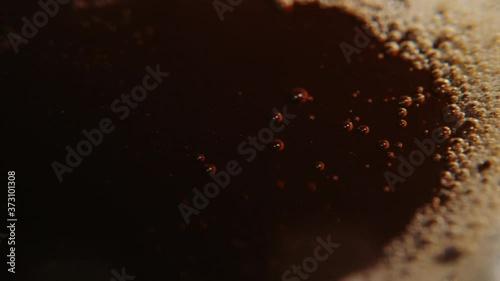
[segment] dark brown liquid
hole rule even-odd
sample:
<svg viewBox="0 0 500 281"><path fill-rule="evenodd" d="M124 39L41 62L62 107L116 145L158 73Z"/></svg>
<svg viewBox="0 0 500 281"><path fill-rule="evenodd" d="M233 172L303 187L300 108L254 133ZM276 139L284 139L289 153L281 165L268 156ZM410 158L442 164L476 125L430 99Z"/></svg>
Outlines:
<svg viewBox="0 0 500 281"><path fill-rule="evenodd" d="M356 26L364 25L351 16L335 10L322 10L314 6L295 8L293 12L281 12L269 1L245 1L220 21L210 1L142 1L126 4L132 8L132 18L112 33L103 21L92 22L93 16L114 24L122 19L123 5L84 13L66 8L17 55L3 55L2 73L7 82L6 91L13 96L7 109L9 130L14 135L13 144L21 148L13 157L21 170L29 164L36 172L19 176L26 223L20 231L26 254L20 254L19 262L28 268L36 265L41 268L30 277L83 280L86 271L99 273L98 281L113 278L108 270L124 268L139 280L154 280L160 277L167 280L280 280L283 272L312 254L316 238L329 236L341 245L308 280L333 280L374 263L382 254L382 247L402 231L417 208L428 202L438 185L439 165L430 157L402 184L396 184L396 192L387 192L384 171L397 172L398 160L388 157L389 152L407 157L416 147L412 140L429 138L425 132L445 124L440 115L445 102L432 95L421 106L407 106L407 116L401 117L399 96L415 96L420 85L426 92L431 90L431 75L426 71L409 70L412 64L387 55L381 60L382 44L374 40L348 64L338 45L342 42L353 44ZM178 209L179 203L192 200L192 188L201 188L211 180L204 164L214 164L220 172L230 160L237 160L244 169L198 216L191 216L191 225L185 226ZM81 130L95 128L103 117L110 117L117 127L89 157L59 184L50 167L52 161L64 161L66 144L73 146L82 139ZM249 164L237 150L239 144L268 126L274 108L281 109L286 105L290 113L299 115L276 138L283 141L284 150L265 149ZM109 108L111 102L141 82L145 66L158 64L172 74L123 122ZM315 101L290 103L291 88L305 88ZM351 131L343 129L348 118L353 127ZM201 152L206 158L202 164L196 158ZM82 20L91 22L90 27L81 27Z"/></svg>

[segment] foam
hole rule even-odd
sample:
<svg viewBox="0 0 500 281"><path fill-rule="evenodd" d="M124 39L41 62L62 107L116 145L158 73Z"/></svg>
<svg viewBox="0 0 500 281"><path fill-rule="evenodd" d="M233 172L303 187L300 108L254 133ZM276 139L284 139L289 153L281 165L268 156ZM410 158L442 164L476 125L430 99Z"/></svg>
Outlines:
<svg viewBox="0 0 500 281"><path fill-rule="evenodd" d="M378 264L361 272L354 273L341 280L387 281L394 280L478 280L489 281L500 280L500 179L500 138L499 134L500 112L499 106L500 42L500 2L493 0L470 1L466 0L437 1L433 0L405 1L356 0L302 0L294 2L303 4L319 2L321 6L340 8L364 21L379 40L383 42L390 52L396 51L404 59L412 61L415 68L430 70L435 80L434 85L437 92L448 96L463 118L453 130L455 137L450 143L447 154L438 157L447 160L447 168L443 172L441 182L443 186L431 203L418 210L404 233L385 247L384 256ZM293 2L289 0L277 0L284 7Z"/></svg>

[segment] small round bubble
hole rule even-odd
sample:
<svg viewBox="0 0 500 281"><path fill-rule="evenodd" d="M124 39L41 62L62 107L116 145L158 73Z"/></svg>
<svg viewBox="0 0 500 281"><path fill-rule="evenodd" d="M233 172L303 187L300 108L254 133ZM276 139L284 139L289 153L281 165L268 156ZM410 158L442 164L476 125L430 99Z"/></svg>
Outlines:
<svg viewBox="0 0 500 281"><path fill-rule="evenodd" d="M290 98L292 102L297 103L304 103L311 99L310 98L309 94L305 89L296 87L298 88L293 88L291 91Z"/></svg>
<svg viewBox="0 0 500 281"><path fill-rule="evenodd" d="M284 147L284 142L282 140L276 139L272 141L271 146L273 150L279 152L279 151L283 151Z"/></svg>

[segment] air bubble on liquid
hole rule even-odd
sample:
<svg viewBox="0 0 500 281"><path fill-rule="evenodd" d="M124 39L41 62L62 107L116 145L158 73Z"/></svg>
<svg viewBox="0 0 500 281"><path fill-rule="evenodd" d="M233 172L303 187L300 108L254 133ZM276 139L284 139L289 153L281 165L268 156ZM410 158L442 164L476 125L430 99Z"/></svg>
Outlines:
<svg viewBox="0 0 500 281"><path fill-rule="evenodd" d="M282 151L284 148L284 142L279 139L274 139L271 144L272 149L275 151Z"/></svg>
<svg viewBox="0 0 500 281"><path fill-rule="evenodd" d="M463 181L467 180L470 176L470 171L468 169L464 168L462 169L460 169L457 174L457 178L459 181Z"/></svg>
<svg viewBox="0 0 500 281"><path fill-rule="evenodd" d="M454 162L450 162L446 163L446 170L447 170L454 174L455 175L457 174L460 168L459 164L455 161Z"/></svg>
<svg viewBox="0 0 500 281"><path fill-rule="evenodd" d="M414 101L419 104L423 104L425 101L425 95L421 93L418 94L414 97L416 98L413 98Z"/></svg>
<svg viewBox="0 0 500 281"><path fill-rule="evenodd" d="M403 143L399 142L396 142L395 145L395 147L401 150L402 148L403 150Z"/></svg>
<svg viewBox="0 0 500 281"><path fill-rule="evenodd" d="M456 160L456 155L455 153L451 151L447 151L444 155L444 159L449 162L452 162Z"/></svg>
<svg viewBox="0 0 500 281"><path fill-rule="evenodd" d="M471 134L466 137L467 141L470 146L479 146L482 142L482 140L480 136L476 134Z"/></svg>
<svg viewBox="0 0 500 281"><path fill-rule="evenodd" d="M283 117L281 113L277 111L273 111L271 115L271 120L275 122L277 124L281 123L283 121Z"/></svg>
<svg viewBox="0 0 500 281"><path fill-rule="evenodd" d="M398 126L401 128L406 128L407 126L407 121L403 119L402 119L398 121Z"/></svg>
<svg viewBox="0 0 500 281"><path fill-rule="evenodd" d="M441 139L446 140L450 138L452 133L452 130L447 126L443 126L439 128L439 132L438 137Z"/></svg>
<svg viewBox="0 0 500 281"><path fill-rule="evenodd" d="M345 120L347 121L342 122L341 126L342 130L348 132L352 131L353 127L352 121L351 123L349 120Z"/></svg>
<svg viewBox="0 0 500 281"><path fill-rule="evenodd" d="M465 137L471 134L476 134L480 129L480 121L474 118L466 118L464 119L459 121L456 126L455 133L457 136L461 137Z"/></svg>
<svg viewBox="0 0 500 281"><path fill-rule="evenodd" d="M319 161L314 163L313 164L314 169L318 170L319 171L323 171L325 168L325 164L322 162Z"/></svg>
<svg viewBox="0 0 500 281"><path fill-rule="evenodd" d="M216 166L212 164L205 164L205 171L210 174L215 174L217 170Z"/></svg>
<svg viewBox="0 0 500 281"><path fill-rule="evenodd" d="M391 41L393 42L388 42L384 44L385 52L390 55L393 56L397 56L399 52L400 48L399 44L397 42Z"/></svg>
<svg viewBox="0 0 500 281"><path fill-rule="evenodd" d="M398 108L397 113L398 117L402 118L406 116L407 114L407 110L404 108Z"/></svg>
<svg viewBox="0 0 500 281"><path fill-rule="evenodd" d="M448 171L442 172L440 182L442 186L447 187L447 188L452 187L455 182L455 181L454 177L452 173Z"/></svg>
<svg viewBox="0 0 500 281"><path fill-rule="evenodd" d="M386 150L390 147L390 145L389 141L385 140L379 140L377 144L379 149Z"/></svg>
<svg viewBox="0 0 500 281"><path fill-rule="evenodd" d="M434 92L439 95L443 95L449 93L451 89L450 88L450 82L448 79L442 78L438 78L433 82Z"/></svg>
<svg viewBox="0 0 500 281"><path fill-rule="evenodd" d="M366 135L370 132L370 128L367 126L365 125L361 125L357 127L357 131L362 134Z"/></svg>
<svg viewBox="0 0 500 281"><path fill-rule="evenodd" d="M206 158L205 155L201 154L197 154L195 157L196 161L200 163L204 162Z"/></svg>
<svg viewBox="0 0 500 281"><path fill-rule="evenodd" d="M447 105L443 110L443 118L445 122L452 122L457 121L463 118L463 114L458 106L454 104L449 104L451 105Z"/></svg>
<svg viewBox="0 0 500 281"><path fill-rule="evenodd" d="M455 148L457 147L464 148L465 144L464 139L460 138L453 138L449 140L449 143L451 147Z"/></svg>
<svg viewBox="0 0 500 281"><path fill-rule="evenodd" d="M402 107L409 107L411 106L413 102L411 97L409 96L404 95L404 96L399 97L398 102L398 104Z"/></svg>
<svg viewBox="0 0 500 281"><path fill-rule="evenodd" d="M311 100L310 97L309 93L304 89L302 88L293 88L291 91L290 98L292 102L297 103L304 103Z"/></svg>

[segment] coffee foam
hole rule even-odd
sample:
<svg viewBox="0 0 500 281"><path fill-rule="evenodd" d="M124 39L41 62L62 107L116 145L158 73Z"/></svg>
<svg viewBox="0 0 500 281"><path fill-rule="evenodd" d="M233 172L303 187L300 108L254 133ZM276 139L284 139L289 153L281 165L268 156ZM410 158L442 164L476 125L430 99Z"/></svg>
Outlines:
<svg viewBox="0 0 500 281"><path fill-rule="evenodd" d="M447 168L443 172L441 182L443 186L431 202L418 210L402 235L391 242L384 248L384 256L378 264L361 272L354 273L341 280L385 280L500 280L500 191L500 138L499 134L500 112L499 105L500 43L500 2L493 0L469 1L462 0L446 1L421 0L417 1L398 1L354 0L344 1L320 0L316 1L302 0L294 4L318 3L325 8L339 8L361 19L379 40L391 51L398 50L400 57L413 63L413 67L431 71L436 88L441 89L460 110L463 116L453 130L455 137L449 144L447 155ZM280 0L279 4L285 8L291 8L293 0Z"/></svg>

